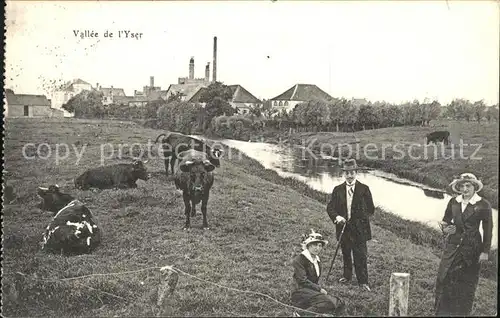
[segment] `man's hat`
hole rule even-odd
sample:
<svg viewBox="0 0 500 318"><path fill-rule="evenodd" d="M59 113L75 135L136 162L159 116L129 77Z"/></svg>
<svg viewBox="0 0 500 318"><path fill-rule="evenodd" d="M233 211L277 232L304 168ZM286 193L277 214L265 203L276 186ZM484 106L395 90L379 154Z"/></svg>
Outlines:
<svg viewBox="0 0 500 318"><path fill-rule="evenodd" d="M477 178L474 174L470 173L462 173L459 178L454 179L450 184L452 190L457 193L461 193L459 189L457 188L462 184L468 182L469 182L474 185L476 193L477 192L479 192L483 187L483 185L481 181L477 179Z"/></svg>
<svg viewBox="0 0 500 318"><path fill-rule="evenodd" d="M355 159L346 159L343 163L342 170L344 171L357 170L358 168L357 164Z"/></svg>
<svg viewBox="0 0 500 318"><path fill-rule="evenodd" d="M323 239L323 237L320 233L316 233L313 229L311 229L311 233L302 236L303 241L301 245L302 245L302 249L305 250L309 244L313 243L318 242L322 243L323 245L324 246L328 244L328 241Z"/></svg>

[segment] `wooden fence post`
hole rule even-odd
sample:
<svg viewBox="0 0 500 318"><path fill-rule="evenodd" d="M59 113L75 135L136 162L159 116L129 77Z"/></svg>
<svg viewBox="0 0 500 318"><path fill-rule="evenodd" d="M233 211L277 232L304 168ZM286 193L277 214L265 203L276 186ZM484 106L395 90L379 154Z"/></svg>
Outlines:
<svg viewBox="0 0 500 318"><path fill-rule="evenodd" d="M389 316L407 316L408 312L409 283L410 273L392 273L390 280L390 293L389 312Z"/></svg>
<svg viewBox="0 0 500 318"><path fill-rule="evenodd" d="M157 309L156 316L171 316L171 312L173 303L174 302L173 297L178 280L179 276L177 271L170 266L165 266L160 269L160 274L156 305Z"/></svg>

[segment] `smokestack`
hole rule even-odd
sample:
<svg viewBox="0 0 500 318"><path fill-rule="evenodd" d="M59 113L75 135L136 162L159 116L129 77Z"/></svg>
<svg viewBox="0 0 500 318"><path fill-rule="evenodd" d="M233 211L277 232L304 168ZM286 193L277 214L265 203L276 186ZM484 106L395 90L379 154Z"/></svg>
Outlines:
<svg viewBox="0 0 500 318"><path fill-rule="evenodd" d="M208 82L210 81L210 62L208 62L205 69L205 81Z"/></svg>
<svg viewBox="0 0 500 318"><path fill-rule="evenodd" d="M153 88L154 86L154 76L150 76L150 87Z"/></svg>
<svg viewBox="0 0 500 318"><path fill-rule="evenodd" d="M217 58L217 38L215 35L214 39L213 50L213 82L215 83L217 79L216 74L217 76L217 62L216 64Z"/></svg>
<svg viewBox="0 0 500 318"><path fill-rule="evenodd" d="M194 79L194 57L191 57L189 65L189 79Z"/></svg>

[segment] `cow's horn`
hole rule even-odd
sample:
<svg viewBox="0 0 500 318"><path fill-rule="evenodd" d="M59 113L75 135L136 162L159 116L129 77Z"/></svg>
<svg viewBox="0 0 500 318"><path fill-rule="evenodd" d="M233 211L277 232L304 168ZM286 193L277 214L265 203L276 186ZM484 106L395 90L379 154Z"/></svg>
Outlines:
<svg viewBox="0 0 500 318"><path fill-rule="evenodd" d="M195 162L192 161L189 161L189 160L185 162L185 165L191 165Z"/></svg>
<svg viewBox="0 0 500 318"><path fill-rule="evenodd" d="M144 164L148 162L150 160L146 160L143 162Z"/></svg>
<svg viewBox="0 0 500 318"><path fill-rule="evenodd" d="M55 187L59 188L59 185L55 184Z"/></svg>
<svg viewBox="0 0 500 318"><path fill-rule="evenodd" d="M46 191L50 190L48 188L40 187L38 187L40 190Z"/></svg>
<svg viewBox="0 0 500 318"><path fill-rule="evenodd" d="M202 162L206 165L211 163L210 162L210 161L206 159Z"/></svg>

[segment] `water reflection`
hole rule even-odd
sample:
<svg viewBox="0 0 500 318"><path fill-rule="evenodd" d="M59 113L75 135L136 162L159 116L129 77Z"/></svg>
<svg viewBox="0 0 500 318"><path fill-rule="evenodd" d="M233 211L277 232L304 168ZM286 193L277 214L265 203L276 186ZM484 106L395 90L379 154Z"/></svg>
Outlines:
<svg viewBox="0 0 500 318"><path fill-rule="evenodd" d="M376 170L358 172L358 180L366 184L370 187L374 200L375 205L381 207L385 210L406 219L421 222L437 229L439 228L438 223L442 218L447 204L451 196L437 189L432 189L424 185L401 178L389 173ZM256 142L251 143L233 140L222 140L225 144L242 152L248 156L259 161L266 168L274 170L281 176L295 178L305 183L314 189L328 194L332 191L334 186L344 182L338 162L335 158L315 158L302 148L282 148L276 145ZM492 246L497 246L498 211L493 209L493 220L494 224Z"/></svg>

